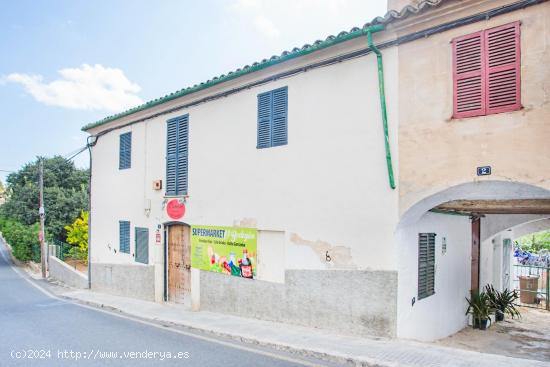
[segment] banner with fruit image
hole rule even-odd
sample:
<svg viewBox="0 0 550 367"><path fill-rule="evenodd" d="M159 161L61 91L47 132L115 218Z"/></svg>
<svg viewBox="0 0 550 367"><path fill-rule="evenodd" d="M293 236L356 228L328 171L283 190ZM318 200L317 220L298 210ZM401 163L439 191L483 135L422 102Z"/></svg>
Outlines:
<svg viewBox="0 0 550 367"><path fill-rule="evenodd" d="M257 230L252 228L209 226L196 225L191 227L191 266L198 269L215 272L252 279L256 277L257 271Z"/></svg>

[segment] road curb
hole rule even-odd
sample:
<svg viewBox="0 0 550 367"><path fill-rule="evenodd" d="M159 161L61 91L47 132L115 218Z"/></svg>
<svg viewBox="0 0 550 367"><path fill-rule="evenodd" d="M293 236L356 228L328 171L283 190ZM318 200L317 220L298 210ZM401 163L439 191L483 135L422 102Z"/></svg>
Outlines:
<svg viewBox="0 0 550 367"><path fill-rule="evenodd" d="M398 367L393 363L386 363L334 353L329 353L322 351L293 346L289 344L277 343L271 341L252 338L233 333L229 333L177 322L166 320L159 318L149 318L129 312L119 308L97 302L89 301L85 301L78 298L65 295L57 295L55 296L75 303L84 305L121 314L142 320L156 323L160 323L168 327L179 327L189 331L199 332L248 344L272 348L277 350L304 357L308 357L318 359L329 362L336 363L348 366L373 367Z"/></svg>

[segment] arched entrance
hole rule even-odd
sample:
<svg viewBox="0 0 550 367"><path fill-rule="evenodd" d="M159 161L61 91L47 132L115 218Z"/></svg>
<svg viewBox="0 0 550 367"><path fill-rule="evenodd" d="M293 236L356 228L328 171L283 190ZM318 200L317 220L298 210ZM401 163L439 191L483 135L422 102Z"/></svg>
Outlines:
<svg viewBox="0 0 550 367"><path fill-rule="evenodd" d="M547 236L543 235L535 241L535 235L550 230L550 216L544 214L537 219L520 218L510 227L492 234L485 241L485 247L493 250L493 255L489 250L487 255L488 269L482 273L482 284L493 284L496 288L504 289L505 288L518 290L521 296L517 302L527 307L543 309L550 312L550 302L548 302L550 293L550 260L548 249L541 245L547 242ZM535 245L538 241L539 246Z"/></svg>
<svg viewBox="0 0 550 367"><path fill-rule="evenodd" d="M484 269L489 272L486 252L503 257L502 241L488 249L485 240L498 229L503 230L516 224L550 215L550 191L536 186L521 183L497 181L482 181L458 185L426 196L410 207L401 217L396 233L398 254L398 337L425 340L434 340L453 334L467 325L465 297L470 296L470 290L485 286ZM494 269L502 272L503 267L490 269L495 279L503 274L494 274ZM498 251L492 251L498 245Z"/></svg>

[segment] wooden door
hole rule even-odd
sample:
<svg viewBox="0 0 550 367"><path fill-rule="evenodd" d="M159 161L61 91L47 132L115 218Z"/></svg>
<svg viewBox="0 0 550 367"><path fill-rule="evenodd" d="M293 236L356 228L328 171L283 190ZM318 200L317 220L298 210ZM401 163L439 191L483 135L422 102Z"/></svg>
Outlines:
<svg viewBox="0 0 550 367"><path fill-rule="evenodd" d="M471 266L471 291L475 292L479 290L479 284L480 264L479 266L480 258L480 218L476 218L472 220L472 243Z"/></svg>
<svg viewBox="0 0 550 367"><path fill-rule="evenodd" d="M168 300L172 302L181 303L185 302L190 293L190 243L190 234L189 227L184 225L171 225L168 229L167 258L168 265L167 270L168 282Z"/></svg>

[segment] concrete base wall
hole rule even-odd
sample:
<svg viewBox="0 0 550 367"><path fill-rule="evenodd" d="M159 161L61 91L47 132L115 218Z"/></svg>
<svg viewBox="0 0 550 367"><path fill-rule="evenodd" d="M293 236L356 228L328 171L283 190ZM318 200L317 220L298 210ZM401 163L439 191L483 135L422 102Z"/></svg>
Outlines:
<svg viewBox="0 0 550 367"><path fill-rule="evenodd" d="M201 310L217 312L324 329L352 335L394 337L396 333L397 301L397 272L391 271L318 270L287 270L285 274L285 284L245 279L210 272L200 271Z"/></svg>
<svg viewBox="0 0 550 367"><path fill-rule="evenodd" d="M83 289L88 288L88 280L87 276L76 270L64 262L55 257L51 256L49 258L49 277L53 278L72 287L77 288Z"/></svg>
<svg viewBox="0 0 550 367"><path fill-rule="evenodd" d="M96 263L92 263L91 269L92 285L92 290L110 294L135 298L151 301L155 301L155 289L154 266L113 264Z"/></svg>

